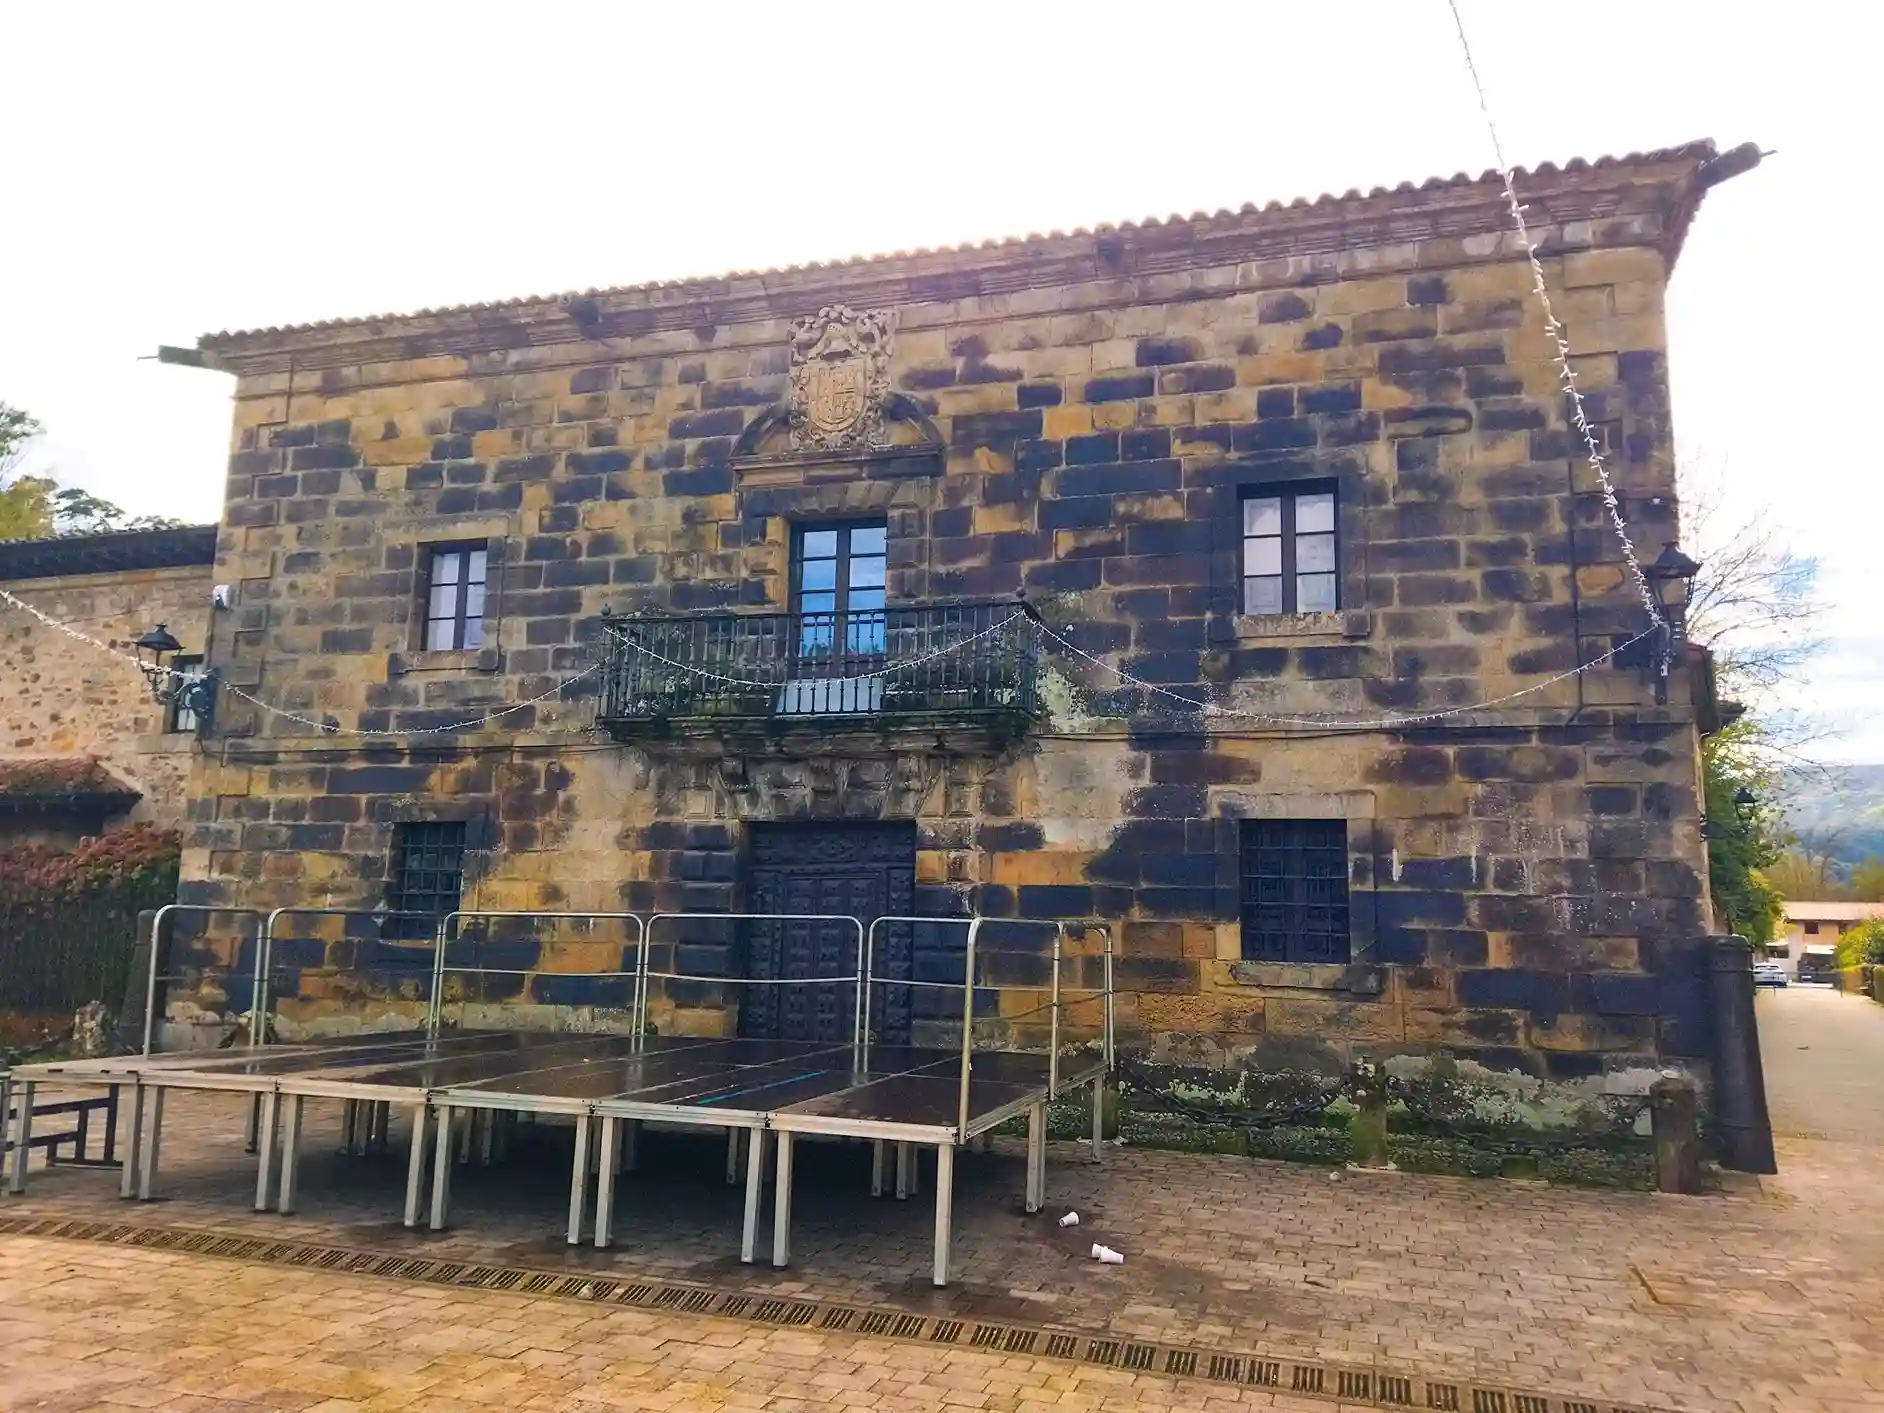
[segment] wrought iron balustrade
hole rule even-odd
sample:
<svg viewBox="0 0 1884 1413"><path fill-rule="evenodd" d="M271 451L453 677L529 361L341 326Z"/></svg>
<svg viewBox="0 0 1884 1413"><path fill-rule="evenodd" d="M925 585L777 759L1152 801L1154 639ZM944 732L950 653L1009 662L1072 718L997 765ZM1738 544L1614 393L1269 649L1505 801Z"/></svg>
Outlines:
<svg viewBox="0 0 1884 1413"><path fill-rule="evenodd" d="M849 722L984 725L1017 732L1038 713L1037 642L1026 605L1006 600L943 602L851 612L606 617L598 650L604 655L598 723L620 738L644 735L651 729L760 723L819 725Z"/></svg>

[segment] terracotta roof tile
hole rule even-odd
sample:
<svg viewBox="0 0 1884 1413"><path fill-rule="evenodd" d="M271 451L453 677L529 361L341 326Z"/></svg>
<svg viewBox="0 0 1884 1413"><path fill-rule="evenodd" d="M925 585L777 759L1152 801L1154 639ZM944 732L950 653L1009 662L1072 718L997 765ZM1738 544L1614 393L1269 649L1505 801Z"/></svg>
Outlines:
<svg viewBox="0 0 1884 1413"><path fill-rule="evenodd" d="M120 799L127 804L140 798L140 793L95 756L60 756L56 757L0 757L0 798L15 805L31 800L67 800L81 797Z"/></svg>
<svg viewBox="0 0 1884 1413"><path fill-rule="evenodd" d="M1207 213L1101 224L1088 228L937 246L755 270L736 270L718 274L420 309L403 313L381 313L202 335L197 343L206 351L251 338L341 329L430 316L496 312L558 301L677 290L741 279L854 269L896 259L1032 246L1067 237L1092 237L1171 225L1209 226L1259 214L1335 206L1423 192L1500 185L1501 177L1496 169L1488 169L1475 177L1461 171L1449 178L1434 176L1421 183L1404 181L1393 187L1375 186L1363 195L1356 187L1337 197L1327 192L1312 200L1304 197ZM1515 183L1590 171L1644 165L1683 159L1706 161L1718 154L1714 142L1703 139L1668 148L1588 159L1577 157L1562 165L1547 161L1533 168L1514 168Z"/></svg>

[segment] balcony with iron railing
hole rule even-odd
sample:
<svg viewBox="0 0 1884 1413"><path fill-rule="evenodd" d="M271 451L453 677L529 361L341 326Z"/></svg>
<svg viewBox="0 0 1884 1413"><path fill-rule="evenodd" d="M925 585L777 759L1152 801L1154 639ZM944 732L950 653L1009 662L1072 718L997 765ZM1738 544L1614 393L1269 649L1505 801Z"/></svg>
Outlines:
<svg viewBox="0 0 1884 1413"><path fill-rule="evenodd" d="M973 728L1005 740L1023 733L1040 712L1033 610L1016 600L943 602L834 613L720 613L665 616L604 616L601 640L602 674L597 723L618 740L756 729L762 732Z"/></svg>

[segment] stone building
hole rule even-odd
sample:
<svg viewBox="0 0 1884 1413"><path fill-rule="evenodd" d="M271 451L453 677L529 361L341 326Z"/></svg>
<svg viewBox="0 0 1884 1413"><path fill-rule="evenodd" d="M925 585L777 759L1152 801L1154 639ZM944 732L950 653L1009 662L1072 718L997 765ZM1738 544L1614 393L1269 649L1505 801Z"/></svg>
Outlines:
<svg viewBox="0 0 1884 1413"><path fill-rule="evenodd" d="M184 896L217 905L328 904L397 914L375 928L312 922L283 979L283 1016L309 1021L359 1003L410 1010L424 986L412 943L446 907L1105 919L1117 937L1120 1030L1160 1053L1205 1063L1272 1065L1444 1048L1499 1070L1578 1080L1705 1054L1704 993L1693 941L1710 928L1696 777L1705 683L1655 635L1561 395L1552 342L1497 179L1488 174L1307 202L758 273L206 337L167 356L235 375L235 428L216 575L237 589L211 647L216 668L271 709L225 698L215 750L192 777ZM1663 311L1666 284L1705 189L1758 159L1705 144L1520 173L1519 186L1637 550L1650 561L1678 539ZM654 956L692 974L815 975L846 965L841 930L754 924L734 931L692 924ZM555 974L620 965L618 947L544 955L522 942L505 1005L620 1005L622 983ZM661 1027L817 1034L838 1021L701 985L660 999ZM960 928L890 928L877 965L890 976L959 976ZM903 1034L925 1014L903 991L881 1023Z"/></svg>
<svg viewBox="0 0 1884 1413"><path fill-rule="evenodd" d="M126 823L144 821L172 827L183 823L185 786L197 741L192 717L156 700L138 670L50 627L20 608L0 601L0 656L9 674L0 696L0 845L30 841L66 846ZM192 526L0 543L0 586L46 615L129 653L133 642L161 622L189 648L179 664L185 671L200 663L210 616L216 527Z"/></svg>

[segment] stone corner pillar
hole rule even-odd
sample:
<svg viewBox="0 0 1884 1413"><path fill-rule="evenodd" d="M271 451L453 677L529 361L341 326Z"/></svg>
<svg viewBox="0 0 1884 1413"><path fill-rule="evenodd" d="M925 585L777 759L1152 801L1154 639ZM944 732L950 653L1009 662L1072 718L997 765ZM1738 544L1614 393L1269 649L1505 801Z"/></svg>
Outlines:
<svg viewBox="0 0 1884 1413"><path fill-rule="evenodd" d="M1750 943L1737 936L1709 937L1706 953L1712 997L1715 1109L1722 1166L1738 1171L1773 1175L1777 1170L1757 1032Z"/></svg>

